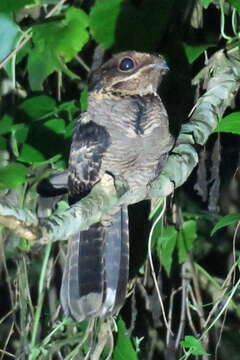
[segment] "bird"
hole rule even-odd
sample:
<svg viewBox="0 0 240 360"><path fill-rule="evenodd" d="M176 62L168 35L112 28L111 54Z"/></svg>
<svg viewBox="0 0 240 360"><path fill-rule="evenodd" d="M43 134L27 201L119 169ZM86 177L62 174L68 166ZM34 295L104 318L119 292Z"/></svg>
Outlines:
<svg viewBox="0 0 240 360"><path fill-rule="evenodd" d="M89 91L87 111L76 121L71 144L67 174L68 181L67 188L70 205L79 201L89 193L94 186L107 174L116 182L120 179L124 181L129 190L123 204L115 207L101 218L97 223L91 225L88 230L80 231L71 237L68 242L68 248L60 293L61 303L66 316L70 316L79 321L109 317L119 312L125 301L127 290L129 267L128 205L136 203L144 199L146 195L146 190L161 172L174 143L174 139L170 132L167 112L157 92L163 77L169 69L163 55L150 54L131 50L115 54L107 61L91 74L89 81Z"/></svg>

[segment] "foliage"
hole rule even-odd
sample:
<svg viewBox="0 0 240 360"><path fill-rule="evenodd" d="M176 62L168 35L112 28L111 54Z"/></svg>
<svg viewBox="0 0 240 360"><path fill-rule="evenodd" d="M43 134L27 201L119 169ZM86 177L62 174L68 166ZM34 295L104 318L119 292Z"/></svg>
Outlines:
<svg viewBox="0 0 240 360"><path fill-rule="evenodd" d="M184 349L190 349L191 353L194 355L205 355L206 353L204 349L199 340L192 336L185 336L184 340L180 342Z"/></svg>
<svg viewBox="0 0 240 360"><path fill-rule="evenodd" d="M240 113L238 112L234 112L221 119L220 120L218 125L215 131L218 132L223 132L237 134L239 135L240 133L239 123L240 121Z"/></svg>
<svg viewBox="0 0 240 360"><path fill-rule="evenodd" d="M239 150L240 118L239 100L236 96L235 109L229 111L223 116L201 155L199 169L168 203L164 219L154 228L153 237L154 266L161 289L168 326L160 321L161 314L158 293L154 287L146 258L147 235L145 230L148 226L146 218L141 225L141 212L137 209L131 252L131 274L136 280L119 318L108 323L77 323L70 319L63 318L59 306L59 274L64 261L62 244L49 244L45 247L29 246L12 232L1 229L0 296L0 360L13 356L34 360L62 358L63 359L86 358L138 359L173 358L178 359L197 358L208 359L209 355L222 360L239 358L239 341L236 335L240 314L237 292L239 284L239 234L239 161L237 157ZM238 0L182 0L124 0L68 1L46 0L0 0L0 98L0 182L1 200L12 206L36 210L41 217L41 204L36 193L36 187L40 179L59 170L66 168L74 121L87 107L87 81L89 69L93 68L99 60L102 51L115 52L128 49L164 53L172 70L160 90L169 114L172 132L177 135L181 121L185 121L192 107L199 105L199 100L214 69L220 66L216 58L208 58L222 49L230 53L239 48L240 5ZM225 94L227 89L216 84L211 96ZM57 208L66 209L64 198ZM207 115L210 107L206 102L203 108ZM212 212L213 201L218 212ZM159 217L159 210L155 211L154 219ZM223 146L220 156L218 144ZM231 94L230 104L236 94Z"/></svg>

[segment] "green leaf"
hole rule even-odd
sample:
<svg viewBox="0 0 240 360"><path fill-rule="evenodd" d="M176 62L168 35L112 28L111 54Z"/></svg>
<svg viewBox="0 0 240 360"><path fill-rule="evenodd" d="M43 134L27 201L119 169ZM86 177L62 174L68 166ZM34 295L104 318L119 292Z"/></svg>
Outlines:
<svg viewBox="0 0 240 360"><path fill-rule="evenodd" d="M215 128L215 132L223 132L228 133L239 134L240 136L240 112L235 112L228 115L220 120L216 129Z"/></svg>
<svg viewBox="0 0 240 360"><path fill-rule="evenodd" d="M86 86L81 93L80 98L80 102L81 112L85 112L87 110L88 100L88 90Z"/></svg>
<svg viewBox="0 0 240 360"><path fill-rule="evenodd" d="M71 8L67 11L65 19L61 22L64 26L64 30L62 33L62 38L58 42L57 47L57 51L59 55L64 57L67 62L73 59L82 48L83 46L88 40L89 35L86 29L89 23L89 20L87 15L82 9Z"/></svg>
<svg viewBox="0 0 240 360"><path fill-rule="evenodd" d="M28 134L29 130L29 126L27 124L23 123L21 123L13 125L11 130L12 136L14 136L17 143L20 144L24 143L26 141Z"/></svg>
<svg viewBox="0 0 240 360"><path fill-rule="evenodd" d="M237 213L233 214L227 215L221 218L214 227L212 231L211 232L211 236L218 230L229 225L231 225L235 223L236 222L240 221L240 213Z"/></svg>
<svg viewBox="0 0 240 360"><path fill-rule="evenodd" d="M74 129L74 122L70 122L68 126L66 126L64 137L67 138L73 137L72 136Z"/></svg>
<svg viewBox="0 0 240 360"><path fill-rule="evenodd" d="M10 12L15 11L23 7L27 5L32 4L35 2L32 0L1 0L0 3L0 12Z"/></svg>
<svg viewBox="0 0 240 360"><path fill-rule="evenodd" d="M124 0L116 0L112 1L106 0L97 0L95 4L91 9L90 16L90 31L94 39L99 43L103 45L107 48L111 47L115 41L115 30L119 14L121 10L121 6Z"/></svg>
<svg viewBox="0 0 240 360"><path fill-rule="evenodd" d="M76 105L76 104L75 100L70 100L72 101L65 102L59 105L57 110L58 112L61 111L65 111L73 116L78 110L79 112L79 108Z"/></svg>
<svg viewBox="0 0 240 360"><path fill-rule="evenodd" d="M159 43L165 31L169 26L169 22L172 17L173 11L173 7L177 2L174 0L154 0L140 1L137 6L135 1L116 0L112 1L106 0L97 0L91 10L90 15L90 31L95 40L106 48L108 48L114 45L114 48L118 50L132 49L134 43L134 50L145 51L158 51L159 47Z"/></svg>
<svg viewBox="0 0 240 360"><path fill-rule="evenodd" d="M214 1L212 0L200 0L201 5L206 9L207 9L209 5Z"/></svg>
<svg viewBox="0 0 240 360"><path fill-rule="evenodd" d="M238 12L240 12L240 1L238 0L229 0L229 1L231 4L232 5L235 7Z"/></svg>
<svg viewBox="0 0 240 360"><path fill-rule="evenodd" d="M0 152L2 150L6 150L7 146L7 144L6 139L2 136L0 136Z"/></svg>
<svg viewBox="0 0 240 360"><path fill-rule="evenodd" d="M210 47L212 47L215 45L206 44L202 45L194 46L184 43L183 44L183 45L187 59L188 59L189 64L192 64L204 51Z"/></svg>
<svg viewBox="0 0 240 360"><path fill-rule="evenodd" d="M18 158L19 156L19 152L18 145L15 135L14 131L13 133L12 131L10 139L11 151L13 152L14 156Z"/></svg>
<svg viewBox="0 0 240 360"><path fill-rule="evenodd" d="M18 160L29 163L36 163L43 162L45 159L42 153L38 150L32 146L28 144L23 144L20 155L18 159Z"/></svg>
<svg viewBox="0 0 240 360"><path fill-rule="evenodd" d="M27 169L24 165L17 163L13 162L8 165L0 168L0 189L9 188L17 188L21 186L26 180L27 173Z"/></svg>
<svg viewBox="0 0 240 360"><path fill-rule="evenodd" d="M45 126L54 132L58 134L64 134L66 130L65 123L64 119L60 118L54 118L56 119L51 119L45 122L44 125Z"/></svg>
<svg viewBox="0 0 240 360"><path fill-rule="evenodd" d="M36 162L32 165L34 170L34 168L42 167L44 165L51 164L52 167L53 165L55 169L59 168L58 165L59 163L63 163L62 156L62 154L57 154L52 157L46 160L42 161ZM61 167L61 171L62 170L66 168L66 164L64 162L64 166Z"/></svg>
<svg viewBox="0 0 240 360"><path fill-rule="evenodd" d="M51 113L54 113L56 109L56 103L54 99L48 96L44 95L39 95L41 96L36 96L28 99L21 103L19 107L19 109L25 112L28 116L34 120L37 120Z"/></svg>
<svg viewBox="0 0 240 360"><path fill-rule="evenodd" d="M126 360L124 359L133 360L137 360L137 356L130 339L128 335L127 336L127 332L125 324L121 318L117 321L118 332L117 335L116 347L115 345L114 351L112 357L113 360Z"/></svg>
<svg viewBox="0 0 240 360"><path fill-rule="evenodd" d="M66 12L65 19L60 21L41 25L37 25L33 27L33 35L32 39L34 44L34 48L29 55L28 62L29 81L32 89L35 90L42 90L42 83L49 75L55 71L63 71L69 76L78 77L68 70L63 61L68 62L73 59L86 43L88 40L89 35L86 29L88 25L88 17L84 11L79 9L71 8Z"/></svg>
<svg viewBox="0 0 240 360"><path fill-rule="evenodd" d="M0 133L1 135L4 134L11 132L12 127L13 119L10 115L6 114L1 118L0 123Z"/></svg>
<svg viewBox="0 0 240 360"><path fill-rule="evenodd" d="M161 263L168 274L169 275L171 269L173 252L176 244L177 236L177 231L174 226L169 226L164 228L163 228L162 232L159 234L159 238L156 245L157 247L157 252L160 259L160 263Z"/></svg>
<svg viewBox="0 0 240 360"><path fill-rule="evenodd" d="M182 229L179 232L177 240L179 262L182 263L187 260L188 256L188 252L192 251L194 241L197 237L197 224L196 220L188 220L183 223Z"/></svg>
<svg viewBox="0 0 240 360"><path fill-rule="evenodd" d="M18 34L20 30L16 23L12 21L11 17L8 14L0 13L0 61L4 60L10 52L14 49L18 35ZM0 2L0 9L2 5L2 0Z"/></svg>
<svg viewBox="0 0 240 360"><path fill-rule="evenodd" d="M207 355L207 354L200 341L193 336L185 336L184 340L183 340L180 342L183 348L188 349L190 349L192 355Z"/></svg>

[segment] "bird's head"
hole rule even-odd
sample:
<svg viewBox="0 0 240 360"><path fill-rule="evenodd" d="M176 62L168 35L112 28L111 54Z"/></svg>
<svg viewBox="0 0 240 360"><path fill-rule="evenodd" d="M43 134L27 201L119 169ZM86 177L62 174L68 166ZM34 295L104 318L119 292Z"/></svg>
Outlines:
<svg viewBox="0 0 240 360"><path fill-rule="evenodd" d="M116 54L96 71L92 73L90 80L90 90L98 92L118 94L122 96L127 95L138 95L155 94L160 83L163 75L168 71L168 67L164 59L161 55L154 55L133 51L127 51Z"/></svg>

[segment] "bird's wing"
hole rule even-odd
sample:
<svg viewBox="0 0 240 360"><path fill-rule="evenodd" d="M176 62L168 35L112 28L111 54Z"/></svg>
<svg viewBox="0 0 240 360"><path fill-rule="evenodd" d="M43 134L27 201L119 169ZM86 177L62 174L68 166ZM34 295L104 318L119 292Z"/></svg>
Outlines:
<svg viewBox="0 0 240 360"><path fill-rule="evenodd" d="M109 136L107 131L104 127L99 125L92 121L86 121L87 115L84 115L77 123L74 131L70 153L69 164L69 176L68 180L69 198L71 204L79 200L87 194L95 183L100 180L99 174L102 158L109 145Z"/></svg>

